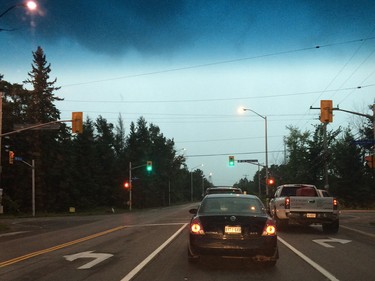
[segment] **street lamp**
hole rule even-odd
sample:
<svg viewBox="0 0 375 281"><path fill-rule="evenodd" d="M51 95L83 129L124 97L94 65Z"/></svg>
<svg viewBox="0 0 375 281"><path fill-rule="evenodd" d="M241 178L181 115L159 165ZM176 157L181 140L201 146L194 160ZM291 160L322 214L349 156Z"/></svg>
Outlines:
<svg viewBox="0 0 375 281"><path fill-rule="evenodd" d="M16 4L10 7L6 10L0 14L0 18L4 16L6 14L13 9L17 7L23 7L30 11L33 11L37 9L37 3L34 1L27 1L22 3ZM1 29L0 27L0 31L10 31L12 30Z"/></svg>
<svg viewBox="0 0 375 281"><path fill-rule="evenodd" d="M199 165L194 167L190 170L191 180L191 202L193 202L193 173L192 173L195 168L201 167L205 166L202 164Z"/></svg>
<svg viewBox="0 0 375 281"><path fill-rule="evenodd" d="M242 108L239 109L239 112L249 111L264 119L265 123L265 163L266 183L266 196L268 196L268 145L267 126L267 116L264 116L251 109L242 107Z"/></svg>

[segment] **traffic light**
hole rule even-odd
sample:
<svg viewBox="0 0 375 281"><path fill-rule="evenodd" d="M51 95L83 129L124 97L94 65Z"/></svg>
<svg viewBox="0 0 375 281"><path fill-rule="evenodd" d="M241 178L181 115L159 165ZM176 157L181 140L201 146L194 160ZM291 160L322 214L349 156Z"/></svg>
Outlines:
<svg viewBox="0 0 375 281"><path fill-rule="evenodd" d="M147 172L151 172L153 168L152 165L152 161L147 161L146 166L146 170Z"/></svg>
<svg viewBox="0 0 375 281"><path fill-rule="evenodd" d="M369 167L375 169L375 162L374 160L375 156L373 155L369 155L371 156L366 156L365 159L366 162Z"/></svg>
<svg viewBox="0 0 375 281"><path fill-rule="evenodd" d="M9 151L9 164L13 164L14 163L14 159L15 155L13 151Z"/></svg>
<svg viewBox="0 0 375 281"><path fill-rule="evenodd" d="M130 187L130 185L128 181L125 181L124 183L124 187L125 189L129 189Z"/></svg>
<svg viewBox="0 0 375 281"><path fill-rule="evenodd" d="M267 185L270 186L274 185L275 183L275 182L274 178L271 177L267 179Z"/></svg>
<svg viewBox="0 0 375 281"><path fill-rule="evenodd" d="M73 112L72 115L72 133L82 133L83 131L83 113L81 112Z"/></svg>
<svg viewBox="0 0 375 281"><path fill-rule="evenodd" d="M332 104L332 100L321 100L320 103L320 111L321 109L320 117L320 121L323 123L328 123L333 121L333 115L332 110L333 106Z"/></svg>
<svg viewBox="0 0 375 281"><path fill-rule="evenodd" d="M233 167L235 165L235 161L234 156L229 156L229 166Z"/></svg>

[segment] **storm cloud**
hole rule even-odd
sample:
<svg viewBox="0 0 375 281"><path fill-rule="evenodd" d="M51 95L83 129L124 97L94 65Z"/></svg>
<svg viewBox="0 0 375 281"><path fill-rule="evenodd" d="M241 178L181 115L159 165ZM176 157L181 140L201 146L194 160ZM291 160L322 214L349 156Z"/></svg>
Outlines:
<svg viewBox="0 0 375 281"><path fill-rule="evenodd" d="M322 38L322 34L328 36L334 36L329 30L340 30L350 35L353 30L368 25L362 18L372 18L366 13L374 13L374 1L286 1L196 0L126 0L111 0L107 1L99 0L38 0L39 8L37 15L29 16L21 9L15 9L16 16L8 16L1 18L0 27L9 28L21 28L25 31L31 29L36 38L49 43L61 40L68 40L92 51L112 55L118 55L131 51L147 54L159 53L168 53L183 49L193 48L198 44L204 44L209 45L211 41L217 44L236 46L261 44L273 37L276 44L290 40L285 35L299 37L303 40L313 40L314 36ZM1 3L0 9L3 10L14 4L14 0L6 0ZM17 32L13 36L22 36L22 32ZM336 26L332 26L330 22L335 22ZM310 35L304 39L304 34ZM290 30L291 25L295 30Z"/></svg>

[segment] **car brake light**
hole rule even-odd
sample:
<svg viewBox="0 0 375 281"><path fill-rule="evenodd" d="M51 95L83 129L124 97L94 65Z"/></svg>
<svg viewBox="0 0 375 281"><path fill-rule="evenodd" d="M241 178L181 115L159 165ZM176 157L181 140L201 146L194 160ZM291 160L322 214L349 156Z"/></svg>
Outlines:
<svg viewBox="0 0 375 281"><path fill-rule="evenodd" d="M338 201L335 197L333 200L333 209L336 210L338 209Z"/></svg>
<svg viewBox="0 0 375 281"><path fill-rule="evenodd" d="M285 209L289 209L290 207L290 199L291 198L287 197L285 199Z"/></svg>
<svg viewBox="0 0 375 281"><path fill-rule="evenodd" d="M274 221L270 219L268 219L263 230L262 236L275 236L276 234L276 225Z"/></svg>
<svg viewBox="0 0 375 281"><path fill-rule="evenodd" d="M198 218L194 218L191 223L190 226L190 232L193 234L204 234L204 231L199 219Z"/></svg>

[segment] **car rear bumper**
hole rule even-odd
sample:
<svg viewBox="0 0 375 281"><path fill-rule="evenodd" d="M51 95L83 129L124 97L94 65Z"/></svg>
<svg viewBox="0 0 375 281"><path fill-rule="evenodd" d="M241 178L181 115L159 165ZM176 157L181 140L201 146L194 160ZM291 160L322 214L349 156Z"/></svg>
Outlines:
<svg viewBox="0 0 375 281"><path fill-rule="evenodd" d="M277 236L267 237L261 237L254 239L223 239L211 238L195 235L190 235L189 248L191 254L199 256L202 255L223 256L242 257L251 257L260 260L274 260L278 259L277 240Z"/></svg>
<svg viewBox="0 0 375 281"><path fill-rule="evenodd" d="M334 213L320 212L315 213L313 212L309 213L305 212L289 212L291 213L287 213L287 217L291 220L299 222L320 223L328 223L336 221L339 219L339 215ZM315 217L311 217L311 213L315 215Z"/></svg>

